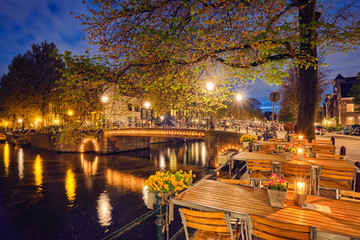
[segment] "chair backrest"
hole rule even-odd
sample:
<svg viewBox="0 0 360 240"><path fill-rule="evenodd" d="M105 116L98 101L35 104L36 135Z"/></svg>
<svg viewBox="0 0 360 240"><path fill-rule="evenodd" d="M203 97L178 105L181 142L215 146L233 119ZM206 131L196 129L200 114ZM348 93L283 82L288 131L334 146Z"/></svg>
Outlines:
<svg viewBox="0 0 360 240"><path fill-rule="evenodd" d="M287 163L283 162L282 164L281 162L281 174L282 178L288 181L288 189L290 190L294 190L294 185L295 181L300 179L308 182L308 187L309 191L311 191L310 170L310 165L297 164Z"/></svg>
<svg viewBox="0 0 360 240"><path fill-rule="evenodd" d="M271 162L270 160L256 160L248 159L247 162L247 168L248 170L259 171L264 171L264 172L268 171L272 171Z"/></svg>
<svg viewBox="0 0 360 240"><path fill-rule="evenodd" d="M273 142L284 142L284 139L268 139L268 141Z"/></svg>
<svg viewBox="0 0 360 240"><path fill-rule="evenodd" d="M317 153L316 157L318 158L322 158L335 159L342 159L340 160L346 159L346 156L344 155L327 154L323 153Z"/></svg>
<svg viewBox="0 0 360 240"><path fill-rule="evenodd" d="M234 179L230 179L218 178L217 180L220 182L228 183L232 184L245 185L249 185L249 186L251 185L251 181L249 180L244 180Z"/></svg>
<svg viewBox="0 0 360 240"><path fill-rule="evenodd" d="M320 145L318 144L332 145L332 141L330 140L322 140L314 139L313 138L312 143L316 144Z"/></svg>
<svg viewBox="0 0 360 240"><path fill-rule="evenodd" d="M234 237L229 216L229 214L224 212L209 212L193 210L181 208L179 210L182 221L184 227L186 238L188 240L190 240L187 227L193 228L207 232L226 233L230 235L232 240L234 240Z"/></svg>
<svg viewBox="0 0 360 240"><path fill-rule="evenodd" d="M254 238L267 239L286 240L291 239L307 240L308 239L315 239L316 228L308 225L305 225L286 223L272 220L262 217L251 215L251 219L253 230L253 234Z"/></svg>
<svg viewBox="0 0 360 240"><path fill-rule="evenodd" d="M354 169L350 168L333 167L327 166L321 166L320 173L320 178L323 178L337 180L352 181L354 178Z"/></svg>
<svg viewBox="0 0 360 240"><path fill-rule="evenodd" d="M276 145L274 144L265 144L261 145L261 151L258 152L262 153L273 153L271 152L276 151Z"/></svg>
<svg viewBox="0 0 360 240"><path fill-rule="evenodd" d="M330 154L334 154L334 146L332 145L319 144L315 144L312 149L313 151L313 153L319 153Z"/></svg>
<svg viewBox="0 0 360 240"><path fill-rule="evenodd" d="M340 190L339 193L339 199L343 200L347 200L352 201L360 202L360 192L351 191L347 190Z"/></svg>

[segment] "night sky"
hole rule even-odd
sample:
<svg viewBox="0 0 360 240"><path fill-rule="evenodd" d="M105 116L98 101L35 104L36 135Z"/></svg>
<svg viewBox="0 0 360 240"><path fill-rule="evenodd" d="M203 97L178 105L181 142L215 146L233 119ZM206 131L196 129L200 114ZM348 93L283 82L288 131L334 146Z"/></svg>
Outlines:
<svg viewBox="0 0 360 240"><path fill-rule="evenodd" d="M85 50L90 47L86 39L82 39L86 36L80 21L68 13L71 11L76 15L86 12L86 8L81 4L81 0L0 0L0 75L7 73L7 68L11 61L16 55L25 53L29 49L33 43L40 43L46 40L55 44L62 54L65 50L71 51L75 54L84 54ZM340 53L333 54L325 59L332 71L330 79L334 79L339 73L346 77L356 76L360 69L360 49L347 55ZM268 101L268 95L273 91L277 90L276 86L269 86L258 79L253 86L249 86L244 89L246 97L256 97L262 104L263 111L271 110L273 104Z"/></svg>

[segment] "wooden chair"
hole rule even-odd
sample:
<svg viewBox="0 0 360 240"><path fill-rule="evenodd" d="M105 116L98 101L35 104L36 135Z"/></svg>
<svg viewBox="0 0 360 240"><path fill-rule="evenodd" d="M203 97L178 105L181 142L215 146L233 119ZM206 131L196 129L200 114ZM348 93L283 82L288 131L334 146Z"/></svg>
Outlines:
<svg viewBox="0 0 360 240"><path fill-rule="evenodd" d="M239 234L237 230L233 230L228 213L222 212L209 212L193 210L181 208L179 210L185 232L186 240L190 240L188 229L188 227L199 230L194 233L191 239L195 240L214 239L214 240L221 239L232 240L237 239Z"/></svg>
<svg viewBox="0 0 360 240"><path fill-rule="evenodd" d="M233 184L244 185L251 186L251 180L244 180L234 179L230 179L218 178L217 180L220 182L228 183Z"/></svg>
<svg viewBox="0 0 360 240"><path fill-rule="evenodd" d="M284 139L268 139L269 142L284 142Z"/></svg>
<svg viewBox="0 0 360 240"><path fill-rule="evenodd" d="M249 176L252 181L252 186L256 186L255 181L259 181L260 187L261 187L262 180L263 181L269 179L273 171L272 164L273 163L269 160L254 160L248 159L247 162L247 170L249 174Z"/></svg>
<svg viewBox="0 0 360 240"><path fill-rule="evenodd" d="M345 190L340 190L339 193L339 199L343 200L347 200L352 201L360 202L360 192L351 191Z"/></svg>
<svg viewBox="0 0 360 240"><path fill-rule="evenodd" d="M333 145L318 144L314 144L316 145L313 145L312 150L313 154L321 153L322 154L334 154L334 150L335 150Z"/></svg>
<svg viewBox="0 0 360 240"><path fill-rule="evenodd" d="M253 239L285 240L292 239L304 240L311 239L316 239L316 228L308 225L303 225L297 224L287 223L271 220L266 218L253 215L250 215L252 224L253 234Z"/></svg>
<svg viewBox="0 0 360 240"><path fill-rule="evenodd" d="M316 156L317 158L332 159L346 160L346 156L344 155L327 154L324 153L317 153Z"/></svg>
<svg viewBox="0 0 360 240"><path fill-rule="evenodd" d="M276 147L276 145L274 144L264 144L260 146L261 148L262 149L258 152L261 153L272 153L277 150Z"/></svg>
<svg viewBox="0 0 360 240"><path fill-rule="evenodd" d="M313 139L312 142L314 144L319 145L323 144L328 145L332 145L332 141L330 140L323 140Z"/></svg>
<svg viewBox="0 0 360 240"><path fill-rule="evenodd" d="M325 166L321 166L320 171L318 183L318 195L321 188L327 189L331 189L336 190L336 197L338 200L339 196L339 190L352 190L352 185L356 186L355 185L356 181L355 174L355 169L349 168L333 167Z"/></svg>
<svg viewBox="0 0 360 240"><path fill-rule="evenodd" d="M288 189L290 190L294 190L294 184L297 179L299 179L303 180L307 182L308 190L309 193L311 193L311 185L310 176L311 174L310 169L310 165L308 165L287 163L282 162L284 163L281 163L281 174L282 178L289 182Z"/></svg>

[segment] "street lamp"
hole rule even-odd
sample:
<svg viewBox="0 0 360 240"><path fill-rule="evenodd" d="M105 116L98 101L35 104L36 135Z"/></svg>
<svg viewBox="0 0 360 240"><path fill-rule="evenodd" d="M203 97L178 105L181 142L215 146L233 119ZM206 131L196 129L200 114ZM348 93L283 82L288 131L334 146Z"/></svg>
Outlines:
<svg viewBox="0 0 360 240"><path fill-rule="evenodd" d="M20 125L20 126L23 130L22 124L23 120L22 119L18 119L18 121Z"/></svg>
<svg viewBox="0 0 360 240"><path fill-rule="evenodd" d="M102 107L102 111L104 124L103 127L105 127L106 123L106 117L105 112L106 108L105 110L105 105L108 101L110 99L106 96L102 96L101 99L102 104L103 102Z"/></svg>
<svg viewBox="0 0 360 240"><path fill-rule="evenodd" d="M237 94L236 96L236 100L240 103L241 100L242 100L243 96L241 94ZM239 105L239 121L241 117L241 115L240 112L241 114L240 109L240 104Z"/></svg>
<svg viewBox="0 0 360 240"><path fill-rule="evenodd" d="M150 101L149 103L148 101L144 103L144 106L146 110L146 115L147 119L146 120L150 122L149 127L151 127L151 113L150 108L151 106ZM150 121L148 120L150 117Z"/></svg>
<svg viewBox="0 0 360 240"><path fill-rule="evenodd" d="M211 92L214 88L214 84L212 82L208 82L206 85L206 86L208 90L209 91ZM214 126L213 119L213 115L211 110L210 120L210 124L209 129L213 129L215 128Z"/></svg>

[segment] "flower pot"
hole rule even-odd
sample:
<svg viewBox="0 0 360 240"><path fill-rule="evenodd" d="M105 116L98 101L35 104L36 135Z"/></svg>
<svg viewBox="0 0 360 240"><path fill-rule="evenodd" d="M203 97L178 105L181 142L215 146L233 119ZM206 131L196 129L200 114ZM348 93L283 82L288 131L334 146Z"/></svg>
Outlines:
<svg viewBox="0 0 360 240"><path fill-rule="evenodd" d="M294 153L292 152L287 152L285 153L286 157L287 162L288 161L292 161L293 159Z"/></svg>
<svg viewBox="0 0 360 240"><path fill-rule="evenodd" d="M247 147L250 143L251 142L243 142L242 145L243 143L243 148Z"/></svg>
<svg viewBox="0 0 360 240"><path fill-rule="evenodd" d="M267 190L269 197L270 203L272 207L283 208L285 203L287 191L281 191L269 189L267 189Z"/></svg>

